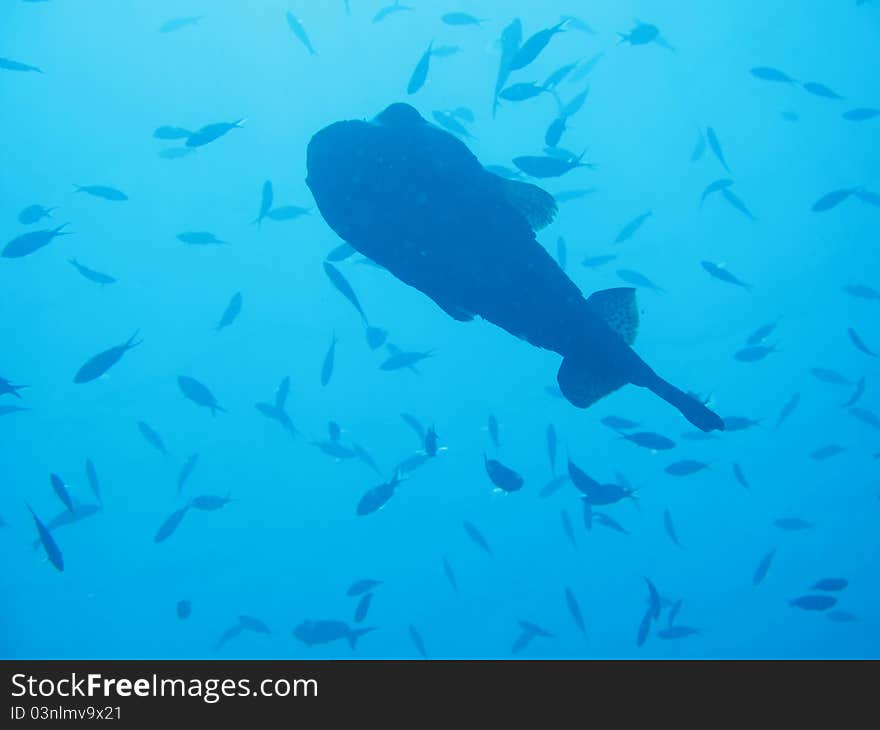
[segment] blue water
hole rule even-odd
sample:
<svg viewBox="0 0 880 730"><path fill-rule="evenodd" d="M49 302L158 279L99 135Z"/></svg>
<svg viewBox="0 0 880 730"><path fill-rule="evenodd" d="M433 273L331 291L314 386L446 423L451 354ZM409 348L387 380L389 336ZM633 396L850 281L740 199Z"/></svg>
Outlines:
<svg viewBox="0 0 880 730"><path fill-rule="evenodd" d="M30 386L0 402L29 409L1 416L0 654L7 658L193 658L416 657L408 628L414 625L430 657L509 658L524 619L554 635L534 638L516 657L876 657L880 655L877 430L842 407L855 388L817 380L810 368L830 369L868 385L857 408L880 411L874 381L878 361L853 347L847 328L879 350L878 302L848 295L845 285L879 286L877 245L880 209L855 194L825 213L810 209L828 191L880 191L880 118L850 122L844 111L880 107L876 73L880 7L851 0L704 2L406 1L413 8L370 22L385 0L302 2L54 0L4 3L0 13L0 55L43 71L0 70L0 246L26 232L67 223L70 232L29 256L0 260L0 377ZM639 290L639 354L673 384L706 396L717 413L760 420L757 426L699 442L680 437L694 429L663 401L630 385L583 411L550 394L560 360L482 321L457 323L419 292L355 256L335 264L356 292L369 320L405 351L435 351L412 371L379 369L390 352L368 347L360 316L325 277L321 261L341 242L324 222L305 184L305 150L311 135L334 120L372 117L393 101L409 101L424 115L465 106L473 112L470 147L483 163L511 167L514 156L542 154L544 132L558 111L552 94L492 108L502 28L520 17L525 39L565 15L577 15L595 31L570 26L506 83L543 82L557 67L603 54L586 77L556 87L563 104L590 87L559 145L597 165L538 182L551 192L595 189L561 205L556 221L537 237L555 255L560 235L567 241L567 274L586 292L624 285L615 271L637 270L665 291ZM568 482L546 499L538 495L552 475L545 434L551 423L559 437L556 473L565 474L567 457L600 482L631 483L638 499L598 508L630 533L583 523L581 494ZM96 503L85 474L86 458L96 465L104 506L98 514L54 531L65 571L48 562L26 502L45 524L66 510L50 486L49 473L60 475L78 505ZM357 501L424 445L400 416L403 411L436 428L443 450L408 476L382 511L357 517ZM333 619L373 630L352 651L344 640L308 648L291 633L305 619ZM152 137L164 125L195 128L242 119L242 126L176 160L158 153L186 144ZM656 453L632 445L599 421L612 414L675 440L675 449ZM142 341L97 381L75 385L72 377L89 357L127 340L137 330ZM311 444L326 439L330 419L377 460L382 478L358 458L334 460ZM849 581L829 611L809 611L789 604L825 577ZM265 180L273 182L275 205L312 208L298 219L253 225ZM219 511L189 510L168 540L153 541L164 519L201 494L232 497ZM526 485L510 495L494 490L482 463L485 453L521 473ZM226 411L215 415L184 398L176 379L183 374L206 384ZM258 411L289 375L288 410L298 438ZM779 348L759 363L734 359L754 329L778 321L766 343ZM407 96L407 81L431 40L460 51L432 61L424 87ZM348 585L363 577L379 580L367 618L357 625ZM618 43L636 19L655 25L668 45ZM714 193L698 206L705 186L728 177L754 222ZM643 646L635 640L649 601L647 576L665 600ZM217 650L216 641L241 615L259 618L272 634L244 630ZM708 147L696 162L691 152L710 126L718 137L730 174ZM57 207L50 219L25 227L16 216L31 203ZM662 639L672 603L682 600L675 625L699 630L683 639ZM75 191L74 185L109 185L129 197L120 203ZM228 245L185 245L175 237L187 231L211 231ZM242 294L242 314L221 332L213 330L234 293ZM711 278L699 262L723 264L752 290ZM480 27L450 27L439 17L457 10L487 19ZM339 338L331 382L320 385L321 364L334 333ZM118 279L103 287L78 274L69 258ZM673 477L663 469L685 458L708 465L691 476ZM765 81L750 73L755 66L781 69L799 84ZM653 213L628 241L612 243L624 224L648 210ZM311 56L284 19L295 12L317 53ZM142 420L161 435L169 454L159 453L137 429ZM176 486L181 465L195 452L200 461L179 495ZM467 537L462 522L475 524L492 548L491 558ZM577 628L566 603L566 587L577 598L588 637ZM164 22L184 16L204 16L197 24L158 33ZM834 101L803 89L812 79L846 98ZM801 404L779 428L776 416L795 392ZM810 526L796 532L773 525L778 518L800 518ZM580 266L585 255L619 257L598 269ZM759 562L776 550L764 581L752 585ZM809 455L829 443L845 451L824 461ZM664 509L671 515L682 549L665 533ZM486 430L490 415L499 422L499 448ZM561 528L563 510L573 526L576 549ZM458 593L443 574L444 556L455 571ZM736 482L731 464L738 462L752 490ZM174 607L191 600L192 616L181 621Z"/></svg>

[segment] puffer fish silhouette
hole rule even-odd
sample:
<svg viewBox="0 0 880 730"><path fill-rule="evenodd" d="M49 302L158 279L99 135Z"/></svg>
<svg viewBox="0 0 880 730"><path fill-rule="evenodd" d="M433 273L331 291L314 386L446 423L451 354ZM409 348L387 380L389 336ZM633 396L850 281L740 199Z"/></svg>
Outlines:
<svg viewBox="0 0 880 730"><path fill-rule="evenodd" d="M552 195L532 184L502 178L486 170L460 139L429 123L410 105L395 103L371 120L337 121L312 136L307 153L308 184L324 219L343 240L402 280L432 298L449 316L464 322L478 316L537 346L564 356L557 378L562 394L575 406L585 408L628 383L646 388L678 409L692 424L705 431L725 429L722 419L694 398L660 377L631 349L639 326L634 288L606 289L585 297L536 239L535 232L553 221L557 209Z"/></svg>

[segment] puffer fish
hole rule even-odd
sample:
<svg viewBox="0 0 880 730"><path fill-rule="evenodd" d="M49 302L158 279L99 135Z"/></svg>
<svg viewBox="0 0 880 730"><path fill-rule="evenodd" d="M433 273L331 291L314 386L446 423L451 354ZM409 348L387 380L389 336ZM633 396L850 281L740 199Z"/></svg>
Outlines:
<svg viewBox="0 0 880 730"><path fill-rule="evenodd" d="M503 179L485 170L461 140L427 122L413 107L400 103L391 105L371 121L341 121L324 128L312 137L307 151L308 184L324 219L341 238L404 282L422 291L455 320L467 321L479 316L538 347L556 352L564 357L557 378L562 393L573 404L584 409L627 383L646 388L678 409L692 424L705 431L725 428L721 418L688 394L661 378L631 349L639 321L633 288L606 289L586 298L535 238L535 231L553 220L557 208L552 196L533 184Z"/></svg>

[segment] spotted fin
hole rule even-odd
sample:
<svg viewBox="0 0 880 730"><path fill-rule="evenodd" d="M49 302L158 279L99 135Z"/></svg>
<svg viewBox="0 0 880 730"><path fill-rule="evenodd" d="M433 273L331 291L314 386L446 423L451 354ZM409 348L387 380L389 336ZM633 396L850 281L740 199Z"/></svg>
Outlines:
<svg viewBox="0 0 880 730"><path fill-rule="evenodd" d="M557 204L552 195L536 185L520 181L500 178L508 202L524 216L533 230L537 231L549 225L554 219L557 212Z"/></svg>
<svg viewBox="0 0 880 730"><path fill-rule="evenodd" d="M639 317L635 296L636 292L635 288L627 287L621 287L597 291L588 298L588 304L594 313L603 319L623 340L626 344L631 346L636 339L639 323Z"/></svg>
<svg viewBox="0 0 880 730"><path fill-rule="evenodd" d="M572 357L565 357L556 376L560 389L567 400L577 407L582 408L587 408L603 397L620 388L628 382L624 376L617 372L609 370L607 364L600 364L600 361L580 361Z"/></svg>

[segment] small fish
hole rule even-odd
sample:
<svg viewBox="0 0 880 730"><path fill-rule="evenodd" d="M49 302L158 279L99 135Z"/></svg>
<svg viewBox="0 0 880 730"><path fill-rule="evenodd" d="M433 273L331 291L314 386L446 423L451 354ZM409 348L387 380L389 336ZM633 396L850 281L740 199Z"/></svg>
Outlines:
<svg viewBox="0 0 880 730"><path fill-rule="evenodd" d="M485 538L475 525L467 521L463 521L462 525L466 533L471 540L491 557L494 557L493 553L488 543Z"/></svg>
<svg viewBox="0 0 880 730"><path fill-rule="evenodd" d="M326 261L323 264L324 270L333 285L354 307L360 315L364 323L367 323L367 318L353 289L343 275L330 263Z"/></svg>
<svg viewBox="0 0 880 730"><path fill-rule="evenodd" d="M43 72L40 68L10 59L6 58L0 57L0 69L12 71L25 72L34 72L42 74Z"/></svg>
<svg viewBox="0 0 880 730"><path fill-rule="evenodd" d="M549 90L553 90L563 82L575 68L579 65L580 61L576 61L558 68L550 74L542 85Z"/></svg>
<svg viewBox="0 0 880 730"><path fill-rule="evenodd" d="M696 628L679 625L678 625L662 629L657 632L658 637L665 640L674 640L700 634L700 630Z"/></svg>
<svg viewBox="0 0 880 730"><path fill-rule="evenodd" d="M420 634L414 625L410 624L408 628L408 634L412 642L420 656L425 659L428 658L422 638Z"/></svg>
<svg viewBox="0 0 880 730"><path fill-rule="evenodd" d="M73 233L62 230L69 224L65 223L53 229L46 229L24 233L10 240L4 248L0 256L7 258L21 258L31 254L52 242L56 237Z"/></svg>
<svg viewBox="0 0 880 730"><path fill-rule="evenodd" d="M501 55L493 96L493 108L492 113L494 119L498 106L498 94L503 87L512 69L510 68L511 62L519 49L522 38L522 25L520 19L516 18L504 28L498 43L501 49Z"/></svg>
<svg viewBox="0 0 880 730"><path fill-rule="evenodd" d="M373 513L383 508L394 495L396 487L400 484L400 477L396 474L391 480L382 483L370 489L362 496L357 505L355 513L359 516L365 516Z"/></svg>
<svg viewBox="0 0 880 730"><path fill-rule="evenodd" d="M51 218L51 212L57 209L54 207L50 209L38 204L34 204L26 207L19 213L18 218L19 223L26 225L30 225L40 221L44 218Z"/></svg>
<svg viewBox="0 0 880 730"><path fill-rule="evenodd" d="M601 419L600 423L616 431L625 430L631 430L639 427L640 423L631 420L626 418L610 415Z"/></svg>
<svg viewBox="0 0 880 730"><path fill-rule="evenodd" d="M723 178L714 181L704 188L700 201L700 208L702 206L708 196L712 195L712 194L723 190L734 184L734 180L727 178Z"/></svg>
<svg viewBox="0 0 880 730"><path fill-rule="evenodd" d="M810 458L816 461L823 461L845 452L845 449L837 444L830 444L816 449L809 454Z"/></svg>
<svg viewBox="0 0 880 730"><path fill-rule="evenodd" d="M673 476L686 476L691 475L708 468L708 464L693 460L681 460L671 464L664 469L665 472Z"/></svg>
<svg viewBox="0 0 880 730"><path fill-rule="evenodd" d="M158 30L159 33L169 33L177 31L186 27L196 25L201 20L201 16L192 16L186 17L173 18L163 23Z"/></svg>
<svg viewBox="0 0 880 730"><path fill-rule="evenodd" d="M285 13L286 20L289 27L292 32L308 51L312 55L317 55L312 45L305 29L298 19L289 11Z"/></svg>
<svg viewBox="0 0 880 730"><path fill-rule="evenodd" d="M335 350L338 340L334 332L332 336L331 343L326 353L322 363L320 381L322 386L327 386L329 383L333 373L335 360Z"/></svg>
<svg viewBox="0 0 880 730"><path fill-rule="evenodd" d="M847 285L843 287L843 291L853 297L873 301L880 301L880 292L867 285L857 284L855 285Z"/></svg>
<svg viewBox="0 0 880 730"><path fill-rule="evenodd" d="M433 426L431 426L426 430L424 445L426 455L432 458L437 456L439 450L438 437L436 432Z"/></svg>
<svg viewBox="0 0 880 730"><path fill-rule="evenodd" d="M825 614L829 620L839 623L848 623L857 621L858 619L855 615L846 611L838 610L830 611Z"/></svg>
<svg viewBox="0 0 880 730"><path fill-rule="evenodd" d="M853 385L852 381L840 373L834 370L826 368L812 368L808 371L818 380L825 383L834 385L849 386Z"/></svg>
<svg viewBox="0 0 880 730"><path fill-rule="evenodd" d="M162 523L154 536L154 542L159 543L169 538L177 529L189 509L189 504L188 504L174 512Z"/></svg>
<svg viewBox="0 0 880 730"><path fill-rule="evenodd" d="M680 542L677 536L677 533L669 509L664 509L664 527L668 537L678 548L684 549L684 546Z"/></svg>
<svg viewBox="0 0 880 730"><path fill-rule="evenodd" d="M845 98L823 84L816 82L807 82L802 85L803 89L809 93L821 97L833 100L841 100Z"/></svg>
<svg viewBox="0 0 880 730"><path fill-rule="evenodd" d="M785 518L777 518L773 523L776 527L785 531L803 531L811 528L812 524L800 518L792 517Z"/></svg>
<svg viewBox="0 0 880 730"><path fill-rule="evenodd" d="M606 527L624 535L630 535L629 531L624 528L621 524L606 514L598 512L594 512L593 515L596 522L600 525Z"/></svg>
<svg viewBox="0 0 880 730"><path fill-rule="evenodd" d="M64 563L61 551L50 532L38 517L31 507L26 505L31 514L38 532L39 540L50 562L59 572L63 572L64 568Z"/></svg>
<svg viewBox="0 0 880 730"><path fill-rule="evenodd" d="M346 592L346 596L351 597L359 596L369 592L382 585L383 581L372 579L359 579L350 585Z"/></svg>
<svg viewBox="0 0 880 730"><path fill-rule="evenodd" d="M502 491L509 493L521 489L524 483L523 477L513 470L494 459L489 459L484 454L484 464L488 475L493 484Z"/></svg>
<svg viewBox="0 0 880 730"><path fill-rule="evenodd" d="M728 416L723 419L725 429L724 430L732 432L745 430L758 425L762 422L762 419L753 419L741 416Z"/></svg>
<svg viewBox="0 0 880 730"><path fill-rule="evenodd" d="M488 418L488 425L487 423L488 432L496 450L500 448L500 437L499 424L494 414L490 414Z"/></svg>
<svg viewBox="0 0 880 730"><path fill-rule="evenodd" d="M330 262L337 262L342 261L352 256L356 251L349 243L343 243L331 250L326 256L326 260Z"/></svg>
<svg viewBox="0 0 880 730"><path fill-rule="evenodd" d="M379 9L372 19L373 24L380 22L387 17L397 12L413 10L413 7L401 5L400 0L396 0L393 4Z"/></svg>
<svg viewBox="0 0 880 730"><path fill-rule="evenodd" d="M144 421L139 421L137 424L139 430L146 440L150 444L164 455L168 456L168 452L160 435Z"/></svg>
<svg viewBox="0 0 880 730"><path fill-rule="evenodd" d="M215 495L199 495L190 501L190 506L201 511L215 511L221 509L232 501L228 495L224 497Z"/></svg>
<svg viewBox="0 0 880 730"><path fill-rule="evenodd" d="M770 567L775 556L775 550L771 550L760 561L753 575L752 584L755 586L759 585L765 579Z"/></svg>
<svg viewBox="0 0 880 730"><path fill-rule="evenodd" d="M557 203L564 203L579 199L596 192L596 189L592 188L585 189L583 188L557 192L553 197ZM584 263L585 267L590 264ZM611 259L616 258L616 256L612 256Z"/></svg>
<svg viewBox="0 0 880 730"><path fill-rule="evenodd" d="M291 220L309 214L312 209L291 205L287 205L272 209L266 215L267 218L277 222Z"/></svg>
<svg viewBox="0 0 880 730"><path fill-rule="evenodd" d="M776 425L777 429L794 411L800 403L800 394L795 392L783 406L777 419Z"/></svg>
<svg viewBox="0 0 880 730"><path fill-rule="evenodd" d="M722 196L730 205L743 214L752 221L756 221L756 218L741 199L728 187L723 189L720 191Z"/></svg>
<svg viewBox="0 0 880 730"><path fill-rule="evenodd" d="M115 283L117 280L113 277L107 274L93 270L81 264L74 258L67 261L85 278L95 283L103 285Z"/></svg>
<svg viewBox="0 0 880 730"><path fill-rule="evenodd" d="M731 273L724 267L709 261L700 261L702 268L713 277L719 280L745 289L751 291L751 285L747 284Z"/></svg>
<svg viewBox="0 0 880 730"><path fill-rule="evenodd" d="M189 148L196 148L204 146L215 141L229 132L235 129L242 129L247 119L242 118L232 122L224 122L212 123L204 126L194 132L187 138L186 145Z"/></svg>
<svg viewBox="0 0 880 730"><path fill-rule="evenodd" d="M407 85L407 94L412 95L419 91L424 85L428 75L433 46L433 39L427 49L420 58L413 71Z"/></svg>
<svg viewBox="0 0 880 730"><path fill-rule="evenodd" d="M564 20L556 25L542 30L534 34L527 39L517 51L511 60L509 66L510 71L522 69L533 62L549 43L553 36L560 32L564 32L564 27L567 21Z"/></svg>
<svg viewBox="0 0 880 730"><path fill-rule="evenodd" d="M99 378L120 361L125 353L141 344L143 341L135 341L138 334L137 330L127 341L97 354L90 358L82 365L74 376L73 382L77 384L83 384Z"/></svg>
<svg viewBox="0 0 880 730"><path fill-rule="evenodd" d="M180 600L176 605L176 614L179 620L186 620L191 615L192 607L192 603L188 600Z"/></svg>
<svg viewBox="0 0 880 730"><path fill-rule="evenodd" d="M57 474L53 473L50 476L50 483L55 494L71 514L75 514L76 512L72 499L62 479Z"/></svg>
<svg viewBox="0 0 880 730"><path fill-rule="evenodd" d="M222 245L228 243L216 237L213 233L206 231L189 231L177 235L176 238L183 243L189 245Z"/></svg>
<svg viewBox="0 0 880 730"><path fill-rule="evenodd" d="M757 362L765 359L768 355L777 351L775 346L771 346L755 345L738 350L734 355L734 359L741 362Z"/></svg>
<svg viewBox="0 0 880 730"><path fill-rule="evenodd" d="M648 609L640 622L637 632L636 641L636 645L640 647L644 644L650 632L652 617L652 611Z"/></svg>
<svg viewBox="0 0 880 730"><path fill-rule="evenodd" d="M214 417L217 411L227 413L226 409L220 406L211 391L202 383L188 376L178 376L177 381L179 387L184 396L195 404L209 409Z"/></svg>
<svg viewBox="0 0 880 730"><path fill-rule="evenodd" d="M867 346L855 330L851 328L848 328L847 332L851 341L856 348L863 353L871 357L877 357L878 355Z"/></svg>
<svg viewBox="0 0 880 730"><path fill-rule="evenodd" d="M513 163L519 170L532 177L539 178L547 178L558 177L578 167L595 167L591 164L581 162L580 158L564 159L552 156L521 156L513 159Z"/></svg>
<svg viewBox="0 0 880 730"><path fill-rule="evenodd" d="M100 185L90 185L84 186L74 185L76 192L83 192L89 195L110 201L119 202L129 200L128 196L120 190L112 187Z"/></svg>
<svg viewBox="0 0 880 730"><path fill-rule="evenodd" d="M790 606L799 608L809 611L825 611L836 605L837 601L835 597L827 595L803 595L789 601Z"/></svg>
<svg viewBox="0 0 880 730"><path fill-rule="evenodd" d="M627 223L619 232L614 241L615 244L620 244L630 239L641 227L648 218L653 214L650 210L636 217Z"/></svg>
<svg viewBox="0 0 880 730"><path fill-rule="evenodd" d="M565 587L565 598L567 607L577 628L583 635L586 639L587 634L582 612L575 595L571 588Z"/></svg>
<svg viewBox="0 0 880 730"><path fill-rule="evenodd" d="M656 451L667 450L671 449L675 447L675 442L668 438L659 434L652 432L637 432L628 434L620 434L622 438L640 447Z"/></svg>
<svg viewBox="0 0 880 730"><path fill-rule="evenodd" d="M869 410L856 407L850 409L850 413L855 417L864 423L876 429L880 430L880 416Z"/></svg>
<svg viewBox="0 0 880 730"><path fill-rule="evenodd" d="M218 323L215 328L216 333L231 325L238 317L241 311L242 305L242 296L241 292L236 292L231 298L226 307Z"/></svg>
<svg viewBox="0 0 880 730"><path fill-rule="evenodd" d="M433 351L421 352L407 352L399 351L392 355L380 364L380 369L386 371L392 371L404 368L412 368L412 366L433 355Z"/></svg>
<svg viewBox="0 0 880 730"><path fill-rule="evenodd" d="M451 112L439 111L432 112L433 119L441 126L454 134L466 139L473 139L473 135L468 130Z"/></svg>
<svg viewBox="0 0 880 730"><path fill-rule="evenodd" d="M839 578L825 578L818 581L811 586L810 590L816 590L826 592L838 592L844 590L849 585L849 581L847 579Z"/></svg>
<svg viewBox="0 0 880 730"><path fill-rule="evenodd" d="M730 173L730 169L725 159L721 145L716 133L712 127L706 127L706 134L708 145L718 160L727 172Z"/></svg>
<svg viewBox="0 0 880 730"><path fill-rule="evenodd" d="M690 161L694 163L700 160L704 156L706 147L706 139L701 130L698 130L698 136L691 154Z"/></svg>
<svg viewBox="0 0 880 730"><path fill-rule="evenodd" d="M634 286L648 289L662 294L665 290L657 285L641 273L633 270L620 269L615 272L620 279Z"/></svg>
<svg viewBox="0 0 880 730"><path fill-rule="evenodd" d="M100 483L96 469L91 459L86 459L85 465L85 469L88 483L99 504L103 505L103 502L100 491Z"/></svg>
<svg viewBox="0 0 880 730"><path fill-rule="evenodd" d="M252 222L252 224L260 225L262 221L270 211L272 207L274 195L273 186L270 180L266 180L262 186L261 195L261 202L259 211L257 216Z"/></svg>
<svg viewBox="0 0 880 730"><path fill-rule="evenodd" d="M450 563L446 557L444 557L442 563L443 561L443 567L444 573L452 588L454 592L458 593L458 587L456 578L453 570Z"/></svg>
<svg viewBox="0 0 880 730"><path fill-rule="evenodd" d="M845 189L839 189L825 194L814 203L811 209L814 212L826 212L836 207L849 198L858 190L854 188L847 188Z"/></svg>
<svg viewBox="0 0 880 730"><path fill-rule="evenodd" d="M777 322L768 323L761 326L757 329L747 338L746 345L751 347L759 345L777 328Z"/></svg>
<svg viewBox="0 0 880 730"><path fill-rule="evenodd" d="M167 141L171 141L188 138L192 135L192 131L181 127L173 126L162 126L155 129L152 136L156 139Z"/></svg>
<svg viewBox="0 0 880 730"><path fill-rule="evenodd" d="M503 89L499 93L498 97L507 101L518 102L525 101L534 98L547 91L544 87L538 85L532 82L520 82L507 87Z"/></svg>
<svg viewBox="0 0 880 730"><path fill-rule="evenodd" d="M848 408L856 404L861 398L863 396L866 389L866 379L863 375L856 384L853 394L841 407Z"/></svg>
<svg viewBox="0 0 880 730"><path fill-rule="evenodd" d="M371 605L373 593L366 593L361 597L356 606L353 618L353 623L360 623L365 619Z"/></svg>
<svg viewBox="0 0 880 730"><path fill-rule="evenodd" d="M198 463L199 457L199 453L194 453L188 457L188 458L181 468L177 481L177 490L179 494L194 471Z"/></svg>
<svg viewBox="0 0 880 730"><path fill-rule="evenodd" d="M880 116L880 110L871 108L856 108L843 113L842 116L845 120L858 122L870 120Z"/></svg>
<svg viewBox="0 0 880 730"><path fill-rule="evenodd" d="M792 78L783 72L777 69L769 67L757 67L750 69L750 73L757 78L762 80L780 83L796 84L797 82Z"/></svg>
<svg viewBox="0 0 880 730"><path fill-rule="evenodd" d="M732 465L733 474L738 483L742 486L747 490L751 491L751 487L745 476L743 471L739 464L734 462Z"/></svg>
<svg viewBox="0 0 880 730"><path fill-rule="evenodd" d="M468 25L480 26L486 19L481 19L464 12L450 12L441 16L441 21L446 24L452 26L470 26Z"/></svg>
<svg viewBox="0 0 880 730"><path fill-rule="evenodd" d="M538 496L543 499L553 495L569 480L568 474L560 474L550 479L539 492Z"/></svg>
<svg viewBox="0 0 880 730"><path fill-rule="evenodd" d="M577 550L577 545L571 521L567 511L562 509L561 514L561 522L563 527L563 531L574 549Z"/></svg>

